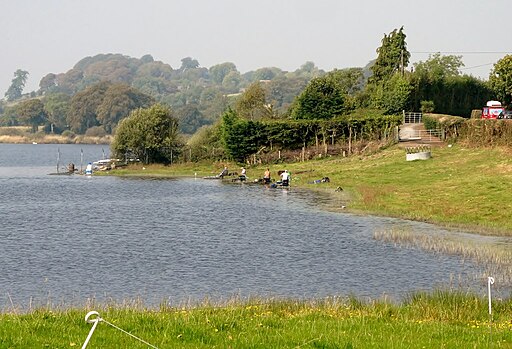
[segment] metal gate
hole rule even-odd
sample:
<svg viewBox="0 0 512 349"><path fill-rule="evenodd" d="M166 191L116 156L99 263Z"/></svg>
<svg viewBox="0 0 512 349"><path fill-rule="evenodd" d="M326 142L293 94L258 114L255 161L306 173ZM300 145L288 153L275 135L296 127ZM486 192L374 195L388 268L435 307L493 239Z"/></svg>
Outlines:
<svg viewBox="0 0 512 349"><path fill-rule="evenodd" d="M404 124L411 123L422 123L422 113L420 112L407 112L403 111L403 122Z"/></svg>

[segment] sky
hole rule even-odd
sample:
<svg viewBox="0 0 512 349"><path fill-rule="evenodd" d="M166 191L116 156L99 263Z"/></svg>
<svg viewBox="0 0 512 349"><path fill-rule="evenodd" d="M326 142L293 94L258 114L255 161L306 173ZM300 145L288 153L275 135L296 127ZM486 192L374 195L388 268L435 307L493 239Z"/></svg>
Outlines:
<svg viewBox="0 0 512 349"><path fill-rule="evenodd" d="M117 53L138 58L150 53L155 59L179 68L183 57L191 57L207 68L223 62L233 62L241 73L264 67L277 67L287 71L293 71L309 60L321 69L328 71L337 68L362 67L377 56L376 52L384 35L403 26L412 63L425 60L434 53L461 55L465 66L461 72L487 80L494 63L512 52L511 27L505 22L512 9L512 0L431 0L427 1L405 0L259 0L81 0L0 0L0 98L4 96L17 69L28 70L29 75L24 93L39 89L39 80L48 73L62 73L68 71L82 58L102 53Z"/></svg>

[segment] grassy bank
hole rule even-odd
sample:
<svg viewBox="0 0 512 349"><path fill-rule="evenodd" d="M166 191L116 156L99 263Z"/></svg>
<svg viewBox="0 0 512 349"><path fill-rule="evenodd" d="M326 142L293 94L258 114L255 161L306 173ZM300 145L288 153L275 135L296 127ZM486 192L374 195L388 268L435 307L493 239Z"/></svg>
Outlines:
<svg viewBox="0 0 512 349"><path fill-rule="evenodd" d="M417 294L397 306L383 301L366 303L353 299L330 299L316 302L274 301L242 303L238 302L220 307L214 307L207 304L192 308L162 308L156 311L132 308L112 307L97 310L103 319L159 348L482 348L487 347L512 348L512 333L509 315L512 305L511 301L496 301L493 305L493 318L491 322L487 310L487 300L476 296L452 292L437 292L431 295ZM81 347L92 325L83 321L88 309L56 310L41 309L27 314L0 314L0 348L60 348ZM104 322L100 322L87 348L144 348L148 347Z"/></svg>
<svg viewBox="0 0 512 349"><path fill-rule="evenodd" d="M475 232L509 236L512 235L512 151L506 148L468 148L458 145L451 147L443 146L432 150L432 160L405 162L405 151L397 145L369 156L327 158L300 163L269 165L273 176L277 177L277 171L286 168L292 172L292 185L331 193L334 199L330 209L339 210L343 209L354 212L391 216L461 227ZM146 166L144 171L140 165L118 171L119 175L200 176L218 174L225 163L203 164L184 164L169 166ZM265 167L248 167L248 177L253 178L262 177ZM330 183L311 184L324 177L329 177ZM239 166L228 164L229 168L238 171ZM335 191L339 186L343 191Z"/></svg>

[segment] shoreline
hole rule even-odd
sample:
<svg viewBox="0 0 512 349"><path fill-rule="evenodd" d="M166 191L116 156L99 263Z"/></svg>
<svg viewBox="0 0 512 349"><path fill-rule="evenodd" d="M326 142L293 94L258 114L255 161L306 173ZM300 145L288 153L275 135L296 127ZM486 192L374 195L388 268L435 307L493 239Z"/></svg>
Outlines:
<svg viewBox="0 0 512 349"><path fill-rule="evenodd" d="M361 185L355 178L349 183L343 183L345 175L339 173L342 167L356 163L351 172L364 171L366 167L379 167L371 164L372 160L382 158L389 161L390 155L397 157L402 150L397 146L368 156L356 156L347 158L335 157L328 160L303 162L286 164L259 165L247 168L250 178L256 173L263 175L264 170L269 166L274 177L278 170L288 168L292 173L292 182L290 186L321 193L329 196L331 203L322 205L322 209L332 212L394 218L432 224L450 230L461 230L465 232L484 236L507 237L512 237L512 227L495 225L492 214L486 212L482 220L463 220L471 215L460 202L468 202L472 200L471 196L462 196L445 206L452 206L460 211L460 217L454 217L450 214L442 215L443 210L452 211L452 207L438 207L437 199L429 193L429 187L421 183L424 195L419 194L421 205L414 206L414 200L407 199L408 189L404 186L399 194L406 197L398 203L406 208L398 210L394 207L396 202L386 201L390 191L382 187L388 184L390 172L383 172L382 178L383 186L379 182L379 178L370 178L372 185ZM203 162L201 163L189 163L166 166L160 165L133 165L127 168L117 169L104 174L113 176L168 177L181 177L196 178L218 174L226 163L230 169L240 167L230 162ZM446 183L455 192L461 192L457 187L462 188L470 180L466 178L462 184ZM330 181L326 183L313 184L321 177L330 177ZM423 170L420 166L430 162L415 161L411 165ZM435 209L441 212L441 216L423 214ZM415 191L416 187L411 187L410 191ZM497 201L496 206L503 204ZM493 198L490 194L489 199Z"/></svg>

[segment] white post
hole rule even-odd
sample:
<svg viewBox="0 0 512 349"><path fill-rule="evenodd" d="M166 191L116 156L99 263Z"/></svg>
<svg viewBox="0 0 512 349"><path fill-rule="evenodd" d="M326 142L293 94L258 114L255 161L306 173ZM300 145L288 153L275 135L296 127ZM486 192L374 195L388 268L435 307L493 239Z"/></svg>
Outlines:
<svg viewBox="0 0 512 349"><path fill-rule="evenodd" d="M93 323L93 325L81 349L85 349L94 332L96 327L101 320L102 320L98 312L94 311L90 311L90 312L86 314L85 319L86 322L89 323ZM97 318L93 319L89 319L90 315L91 316L96 314Z"/></svg>
<svg viewBox="0 0 512 349"><path fill-rule="evenodd" d="M488 277L488 305L489 315L492 316L492 310L491 293L491 285L494 284L495 281L493 277Z"/></svg>

